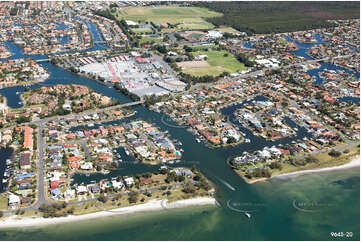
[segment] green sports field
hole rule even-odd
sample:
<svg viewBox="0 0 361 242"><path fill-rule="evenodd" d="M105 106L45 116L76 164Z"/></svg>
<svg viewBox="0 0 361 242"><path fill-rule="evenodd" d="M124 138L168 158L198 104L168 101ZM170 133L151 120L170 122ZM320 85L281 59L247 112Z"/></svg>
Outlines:
<svg viewBox="0 0 361 242"><path fill-rule="evenodd" d="M199 40L206 35L206 33L198 32L190 32L190 33L188 32L187 34L183 35L186 39L190 39Z"/></svg>
<svg viewBox="0 0 361 242"><path fill-rule="evenodd" d="M209 75L216 76L224 72L235 73L233 72L243 71L247 69L244 64L239 62L235 57L235 56L230 53L226 51L199 51L193 52L193 56L204 55L208 55L207 61L210 66L208 67L190 68L183 70L183 72L195 76L200 76ZM228 56L224 56L227 52Z"/></svg>
<svg viewBox="0 0 361 242"><path fill-rule="evenodd" d="M175 5L171 6L157 6L137 7L127 8L122 10L114 15L119 19L123 19L130 20L138 22L143 22L150 21L156 24L170 23L171 24L179 24L178 29L186 30L197 29L210 29L214 27L213 25L205 21L203 18L221 16L223 15L205 8L193 7L182 7Z"/></svg>
<svg viewBox="0 0 361 242"><path fill-rule="evenodd" d="M143 34L152 33L153 32L151 28L132 28L132 31L135 33L139 34Z"/></svg>

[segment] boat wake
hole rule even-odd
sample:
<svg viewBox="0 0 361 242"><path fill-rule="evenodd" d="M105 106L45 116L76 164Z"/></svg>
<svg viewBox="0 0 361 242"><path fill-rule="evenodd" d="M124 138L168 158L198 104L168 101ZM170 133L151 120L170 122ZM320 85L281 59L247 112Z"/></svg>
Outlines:
<svg viewBox="0 0 361 242"><path fill-rule="evenodd" d="M236 189L230 185L230 184L223 180L217 177L216 177L220 182L230 189L234 191L236 191Z"/></svg>

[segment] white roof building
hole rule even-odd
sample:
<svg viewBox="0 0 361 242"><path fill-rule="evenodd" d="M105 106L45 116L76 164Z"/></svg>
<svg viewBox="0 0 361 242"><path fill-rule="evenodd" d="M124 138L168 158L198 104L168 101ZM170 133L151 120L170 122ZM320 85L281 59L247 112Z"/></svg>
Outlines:
<svg viewBox="0 0 361 242"><path fill-rule="evenodd" d="M126 24L129 26L134 26L139 25L135 22L130 20L126 20Z"/></svg>
<svg viewBox="0 0 361 242"><path fill-rule="evenodd" d="M9 200L8 202L9 206L18 206L20 204L20 200L19 196L12 194L9 195Z"/></svg>
<svg viewBox="0 0 361 242"><path fill-rule="evenodd" d="M259 151L259 154L261 157L266 159L271 158L271 153L270 152L266 150L261 150L263 151Z"/></svg>
<svg viewBox="0 0 361 242"><path fill-rule="evenodd" d="M123 185L122 182L118 182L115 178L113 181L112 179L112 186L116 189L121 189Z"/></svg>
<svg viewBox="0 0 361 242"><path fill-rule="evenodd" d="M90 162L86 162L82 165L81 166L80 168L84 170L89 170L93 169L93 164Z"/></svg>
<svg viewBox="0 0 361 242"><path fill-rule="evenodd" d="M208 31L207 37L211 39L213 39L222 38L223 34L221 32L217 31Z"/></svg>
<svg viewBox="0 0 361 242"><path fill-rule="evenodd" d="M75 190L71 189L69 189L65 191L64 194L64 198L68 200L74 199L75 197Z"/></svg>
<svg viewBox="0 0 361 242"><path fill-rule="evenodd" d="M77 187L77 192L78 194L83 193L87 193L87 191L88 191L86 186L81 185Z"/></svg>
<svg viewBox="0 0 361 242"><path fill-rule="evenodd" d="M128 177L124 179L124 181L127 187L128 186L132 186L130 185L134 184L134 180L133 177Z"/></svg>

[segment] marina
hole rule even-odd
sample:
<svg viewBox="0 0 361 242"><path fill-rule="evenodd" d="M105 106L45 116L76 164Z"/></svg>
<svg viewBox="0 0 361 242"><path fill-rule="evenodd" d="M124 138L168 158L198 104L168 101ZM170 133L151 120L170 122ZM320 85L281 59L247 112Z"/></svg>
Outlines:
<svg viewBox="0 0 361 242"><path fill-rule="evenodd" d="M99 221L92 221L80 222L75 225L68 224L54 225L40 229L25 229L21 234L13 231L1 233L0 240L25 239L28 234L33 234L32 239L41 239L43 235L50 239L81 239L85 240L96 239L106 240L119 238L133 240L150 239L145 236L153 235L153 239L163 240L174 234L180 233L175 239L185 240L190 239L206 239L261 240L265 237L278 240L288 239L285 234L293 234L295 239L300 238L322 239L329 230L343 230L351 228L355 230L355 238L359 238L356 225L360 214L359 210L355 211L354 207L359 207L359 171L355 170L331 173L327 175L309 175L299 178L282 180L278 179L261 184L249 185L238 176L226 163L226 159L247 152L308 139L310 135L307 129L296 124L292 120L288 120L290 127L296 131L296 135L275 141L268 141L254 135L250 130L245 128L236 120L234 111L244 104L239 104L226 107L221 110L246 138L244 143L235 146L212 149L206 146L201 140L185 129L176 127L169 127L162 122L163 116L142 106L135 106L136 115L130 119L143 118L152 122L164 132L168 132L170 137L177 140L183 151L182 159L168 162L173 166L182 165L190 168L195 164L216 187L215 197L220 208L193 208L171 212L163 211L156 214L134 215L128 219L116 216ZM66 84L80 84L91 88L103 95L126 103L132 101L111 87L104 86L93 80L69 72L47 61L40 64L49 71L50 77L43 82L28 86L31 90L45 85ZM118 168L113 171L105 170L101 173L91 174L76 173L73 177L72 184L93 183L119 175L125 176L159 170L159 165L152 165L137 163L127 148L118 148L116 152L116 158L119 164ZM319 201L328 200L334 205L328 209L324 209L310 221L308 214L299 212L293 209L291 201L295 198L304 201L314 200ZM0 151L0 173L1 189L5 186L11 174L11 162L12 150L3 147ZM6 99L10 108L18 108L23 106L19 95L25 91L25 87L0 88L0 92ZM246 203L260 211L253 214L246 213L240 218L239 214L227 208L226 202L231 199L237 204ZM350 71L331 64L321 63L321 68L307 72L314 77L316 82L322 83L319 73L325 69ZM32 56L24 55L19 47L10 42L6 45L14 54L8 59L24 58L29 57L40 60L46 56ZM298 54L310 58L306 53L307 49L315 44L303 44L295 43L300 46ZM319 232L310 232L306 235L299 232L299 226L314 226L314 230ZM100 37L95 26L88 22L91 32L96 42ZM341 211L339 219L332 218L325 222L324 217ZM199 224L208 226L209 232L201 231ZM92 50L108 48L104 45L95 45ZM334 185L338 181L344 185ZM167 233L163 233L164 228L168 229ZM341 189L346 185L350 189ZM264 232L259 232L260 228L264 228ZM359 77L359 72L353 74ZM94 123L87 126L94 127ZM318 44L323 42L318 39ZM230 231L235 232L232 236Z"/></svg>

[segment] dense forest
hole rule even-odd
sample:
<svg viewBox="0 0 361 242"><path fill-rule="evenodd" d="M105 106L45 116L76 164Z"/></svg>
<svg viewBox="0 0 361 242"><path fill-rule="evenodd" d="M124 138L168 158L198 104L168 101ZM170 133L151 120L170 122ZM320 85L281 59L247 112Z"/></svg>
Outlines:
<svg viewBox="0 0 361 242"><path fill-rule="evenodd" d="M325 20L332 19L360 18L360 2L339 1L327 2L241 2L194 2L191 4L201 7L206 7L210 9L225 14L221 17L208 18L207 20L217 26L225 25L230 26L240 31L244 31L248 33L262 33L287 32L311 29L331 26L333 25Z"/></svg>

